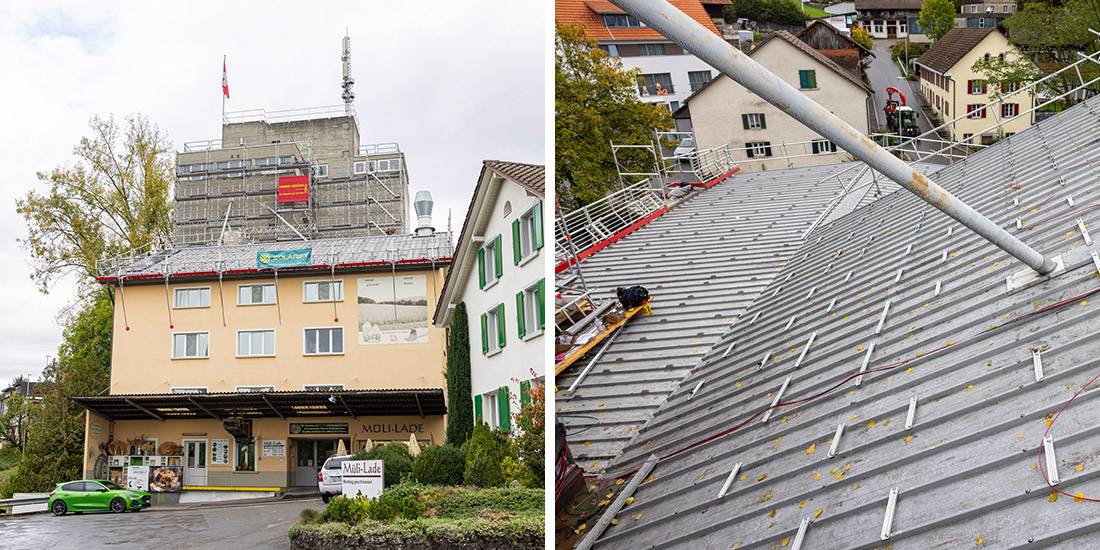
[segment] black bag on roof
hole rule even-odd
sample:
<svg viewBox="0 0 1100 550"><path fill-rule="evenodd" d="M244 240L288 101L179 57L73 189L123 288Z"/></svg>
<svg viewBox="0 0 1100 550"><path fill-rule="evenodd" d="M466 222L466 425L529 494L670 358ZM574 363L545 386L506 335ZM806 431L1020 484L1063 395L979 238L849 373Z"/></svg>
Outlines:
<svg viewBox="0 0 1100 550"><path fill-rule="evenodd" d="M649 293L647 289L641 286L633 286L629 287L618 287L616 291L619 302L627 309L631 309L640 306L646 302L649 297Z"/></svg>

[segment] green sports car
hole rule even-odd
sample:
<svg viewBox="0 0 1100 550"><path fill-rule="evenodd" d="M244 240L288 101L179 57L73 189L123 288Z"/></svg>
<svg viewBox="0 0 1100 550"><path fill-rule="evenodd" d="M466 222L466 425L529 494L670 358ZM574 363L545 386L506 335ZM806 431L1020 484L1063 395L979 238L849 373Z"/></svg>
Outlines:
<svg viewBox="0 0 1100 550"><path fill-rule="evenodd" d="M69 512L76 512L104 510L119 513L129 510L137 511L150 506L150 496L148 492L126 489L106 480L81 480L57 484L54 491L49 493L48 507L54 515L61 516Z"/></svg>

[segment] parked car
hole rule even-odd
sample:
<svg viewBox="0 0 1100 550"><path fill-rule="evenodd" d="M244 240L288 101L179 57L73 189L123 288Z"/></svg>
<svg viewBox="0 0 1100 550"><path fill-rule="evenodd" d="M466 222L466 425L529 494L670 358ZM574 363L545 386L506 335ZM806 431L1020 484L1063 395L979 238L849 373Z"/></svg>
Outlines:
<svg viewBox="0 0 1100 550"><path fill-rule="evenodd" d="M343 462L352 458L352 455L340 455L327 458L318 472L318 486L323 502L327 503L332 497L342 494L342 471L341 466Z"/></svg>
<svg viewBox="0 0 1100 550"><path fill-rule="evenodd" d="M681 140L674 150L674 156L680 157L692 154L696 148L695 142L693 137L689 136Z"/></svg>
<svg viewBox="0 0 1100 550"><path fill-rule="evenodd" d="M69 512L79 513L85 511L108 511L120 513L130 510L137 511L150 507L150 496L149 492L127 489L105 480L80 480L56 484L55 490L49 493L48 507L55 516L62 516Z"/></svg>

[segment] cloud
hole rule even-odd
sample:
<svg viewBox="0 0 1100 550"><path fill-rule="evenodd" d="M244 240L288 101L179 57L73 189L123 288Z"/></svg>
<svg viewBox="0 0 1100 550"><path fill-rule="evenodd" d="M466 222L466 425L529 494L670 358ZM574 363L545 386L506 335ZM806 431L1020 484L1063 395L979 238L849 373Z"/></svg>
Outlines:
<svg viewBox="0 0 1100 550"><path fill-rule="evenodd" d="M0 113L0 159L4 168L0 214L0 253L8 262L0 272L0 293L9 314L0 318L0 343L7 352L0 359L0 382L20 373L38 373L61 339L55 314L72 299L73 284L65 281L46 297L33 288L26 256L15 240L26 235L22 220L15 212L15 199L38 184L34 173L72 162L71 152L93 115L147 114L179 148L183 142L220 137L222 54L227 55L231 96L226 109L283 109L340 104L340 46L346 28L352 39L352 64L362 143L398 142L406 155L412 193L427 188L436 200L435 226L444 229L449 208L457 234L483 159L544 163L545 6L538 0L488 0L427 3L392 0L364 2L166 3L133 2L119 3L29 2L0 4Z"/></svg>

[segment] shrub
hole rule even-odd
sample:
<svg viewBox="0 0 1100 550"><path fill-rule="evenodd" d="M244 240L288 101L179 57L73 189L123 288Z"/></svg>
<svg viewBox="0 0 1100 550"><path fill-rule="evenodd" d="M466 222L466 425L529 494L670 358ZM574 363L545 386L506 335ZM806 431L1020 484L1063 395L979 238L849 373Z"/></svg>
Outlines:
<svg viewBox="0 0 1100 550"><path fill-rule="evenodd" d="M337 496L330 499L326 509L323 515L323 519L328 522L341 522L351 524L355 524L367 518L368 512L369 501L361 498L354 498L350 499L342 496Z"/></svg>
<svg viewBox="0 0 1100 550"><path fill-rule="evenodd" d="M526 390L528 401L516 416L517 425L520 429L513 439L516 456L520 462L526 469L525 473L516 475L515 479L519 479L524 486L533 487L544 487L545 441L545 385L538 384Z"/></svg>
<svg viewBox="0 0 1100 550"><path fill-rule="evenodd" d="M494 487L503 485L504 479L502 464L507 452L507 440L503 432L491 430L485 422L479 422L475 427L472 435L467 443L467 448L464 478L466 484L484 487Z"/></svg>
<svg viewBox="0 0 1100 550"><path fill-rule="evenodd" d="M457 519L478 517L485 510L501 513L542 516L544 511L544 489L523 489L493 488L476 490L466 489L457 489L441 496L435 504L437 517Z"/></svg>
<svg viewBox="0 0 1100 550"><path fill-rule="evenodd" d="M299 515L299 522L308 524L316 522L324 513L319 513L315 510L311 508L302 509Z"/></svg>
<svg viewBox="0 0 1100 550"><path fill-rule="evenodd" d="M416 519L420 517L424 510L414 491L386 491L374 501L367 501L367 516L371 519L378 521L387 522L397 518L410 519Z"/></svg>
<svg viewBox="0 0 1100 550"><path fill-rule="evenodd" d="M851 39L869 50L873 49L873 39L868 31L860 27L852 27L851 32Z"/></svg>
<svg viewBox="0 0 1100 550"><path fill-rule="evenodd" d="M465 463L465 455L462 449L449 445L434 445L426 448L414 459L412 467L413 479L422 484L435 485L458 485L463 482Z"/></svg>
<svg viewBox="0 0 1100 550"><path fill-rule="evenodd" d="M353 460L382 460L384 464L384 483L386 487L398 485L406 475L412 472L412 458L406 445L402 443L388 443L375 447L367 452L360 452L353 455Z"/></svg>

